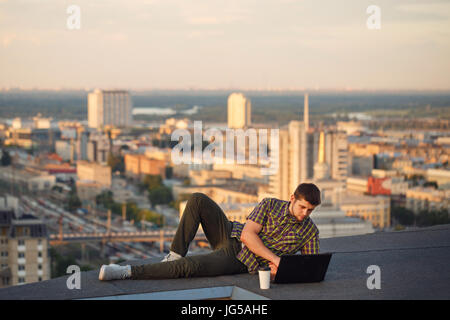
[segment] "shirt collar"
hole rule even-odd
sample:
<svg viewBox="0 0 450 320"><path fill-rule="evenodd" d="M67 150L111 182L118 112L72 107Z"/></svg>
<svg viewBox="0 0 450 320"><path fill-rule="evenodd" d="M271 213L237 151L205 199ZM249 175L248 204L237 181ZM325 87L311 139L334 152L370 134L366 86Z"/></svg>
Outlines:
<svg viewBox="0 0 450 320"><path fill-rule="evenodd" d="M301 222L299 221L292 215L291 214L289 210L290 205L290 201L287 201L286 206L285 204L284 215L287 223L295 224L303 224L306 219L305 219L302 221Z"/></svg>

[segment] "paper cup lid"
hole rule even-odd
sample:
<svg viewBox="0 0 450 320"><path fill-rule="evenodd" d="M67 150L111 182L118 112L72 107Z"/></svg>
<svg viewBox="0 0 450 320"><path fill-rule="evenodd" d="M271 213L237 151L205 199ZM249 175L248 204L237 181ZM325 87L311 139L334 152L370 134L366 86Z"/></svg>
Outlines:
<svg viewBox="0 0 450 320"><path fill-rule="evenodd" d="M270 271L271 270L270 267L259 267L259 269L257 270L262 271Z"/></svg>

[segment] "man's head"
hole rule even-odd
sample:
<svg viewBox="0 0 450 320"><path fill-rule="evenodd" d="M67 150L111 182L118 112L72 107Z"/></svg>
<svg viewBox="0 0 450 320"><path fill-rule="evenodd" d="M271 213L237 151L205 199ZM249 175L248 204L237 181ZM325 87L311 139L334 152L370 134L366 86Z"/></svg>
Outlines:
<svg viewBox="0 0 450 320"><path fill-rule="evenodd" d="M309 216L312 212L321 202L321 195L320 191L317 186L311 183L301 183L296 189L294 193L290 198L290 202L289 211L298 221L302 221Z"/></svg>

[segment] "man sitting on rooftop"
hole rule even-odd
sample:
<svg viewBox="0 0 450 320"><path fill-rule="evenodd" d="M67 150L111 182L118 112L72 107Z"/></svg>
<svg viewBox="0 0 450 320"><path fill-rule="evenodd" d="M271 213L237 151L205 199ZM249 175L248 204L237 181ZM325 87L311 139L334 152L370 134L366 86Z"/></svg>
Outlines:
<svg viewBox="0 0 450 320"><path fill-rule="evenodd" d="M195 192L188 201L171 246L170 252L160 263L146 264L133 266L129 265L122 266L114 264L102 266L99 273L99 280L134 279L161 279L189 277L215 276L250 272L255 273L259 267L270 266L273 279L279 265L281 256L285 254L294 254L299 251L303 254L319 254L319 230L309 217L312 212L321 202L320 190L314 184L302 183L296 189L289 201L285 201L273 198L265 198L256 206L247 218L246 223L230 222L217 204L205 194ZM189 245L196 235L200 223L213 250L212 253L187 256Z"/></svg>

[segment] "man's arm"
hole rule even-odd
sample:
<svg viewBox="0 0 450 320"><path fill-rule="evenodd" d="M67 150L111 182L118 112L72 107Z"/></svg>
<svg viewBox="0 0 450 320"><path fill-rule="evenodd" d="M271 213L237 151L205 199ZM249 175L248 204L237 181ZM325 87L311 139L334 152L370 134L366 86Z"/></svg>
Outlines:
<svg viewBox="0 0 450 320"><path fill-rule="evenodd" d="M245 244L246 247L256 255L261 257L273 263L277 267L279 266L280 258L264 245L258 234L262 230L262 225L258 223L248 219L247 220L241 234L241 242Z"/></svg>

